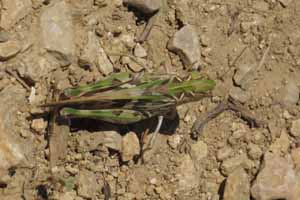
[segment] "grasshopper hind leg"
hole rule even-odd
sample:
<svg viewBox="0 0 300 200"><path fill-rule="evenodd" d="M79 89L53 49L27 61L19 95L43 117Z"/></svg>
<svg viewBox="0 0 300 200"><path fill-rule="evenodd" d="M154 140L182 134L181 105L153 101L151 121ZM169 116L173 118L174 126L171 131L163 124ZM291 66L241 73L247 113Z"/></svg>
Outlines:
<svg viewBox="0 0 300 200"><path fill-rule="evenodd" d="M162 124L164 117L162 116L158 116L158 122L154 132L151 137L149 142L146 146L146 147L142 149L141 153L140 157L141 155L142 162L144 162L144 158L143 157L146 151L151 150L155 142L156 137L159 132L162 125ZM148 131L146 131L146 136L148 133ZM142 141L144 138L145 137L142 137ZM143 141L142 142L143 144Z"/></svg>
<svg viewBox="0 0 300 200"><path fill-rule="evenodd" d="M151 149L153 147L156 137L159 132L162 125L162 124L164 117L162 116L158 116L158 123L154 132L150 140L148 147Z"/></svg>

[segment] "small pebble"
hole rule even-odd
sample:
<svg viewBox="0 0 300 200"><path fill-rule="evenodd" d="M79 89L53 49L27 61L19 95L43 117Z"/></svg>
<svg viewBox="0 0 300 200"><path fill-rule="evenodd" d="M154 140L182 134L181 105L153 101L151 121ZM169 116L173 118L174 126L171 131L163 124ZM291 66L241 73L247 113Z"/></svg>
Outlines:
<svg viewBox="0 0 300 200"><path fill-rule="evenodd" d="M139 154L140 152L140 145L139 140L137 136L134 132L129 132L122 138L122 142L121 157L124 162L132 160L134 156Z"/></svg>
<svg viewBox="0 0 300 200"><path fill-rule="evenodd" d="M138 43L137 43L134 50L134 54L136 57L143 58L147 57L147 53L145 49Z"/></svg>
<svg viewBox="0 0 300 200"><path fill-rule="evenodd" d="M292 123L292 127L291 125L290 131L291 135L295 137L299 137L300 135L300 119L296 119L298 120L294 120Z"/></svg>
<svg viewBox="0 0 300 200"><path fill-rule="evenodd" d="M4 30L0 30L0 43L5 42L7 42L8 41L10 37L8 32Z"/></svg>
<svg viewBox="0 0 300 200"><path fill-rule="evenodd" d="M45 130L47 126L47 122L42 119L34 119L33 121L32 119L31 127L32 129L39 133L41 133Z"/></svg>
<svg viewBox="0 0 300 200"><path fill-rule="evenodd" d="M177 148L179 144L181 144L183 137L183 135L175 134L171 136L170 136L167 141L169 145L172 149L176 149Z"/></svg>
<svg viewBox="0 0 300 200"><path fill-rule="evenodd" d="M294 148L296 149L292 149L291 152L291 156L296 167L300 167L300 148Z"/></svg>

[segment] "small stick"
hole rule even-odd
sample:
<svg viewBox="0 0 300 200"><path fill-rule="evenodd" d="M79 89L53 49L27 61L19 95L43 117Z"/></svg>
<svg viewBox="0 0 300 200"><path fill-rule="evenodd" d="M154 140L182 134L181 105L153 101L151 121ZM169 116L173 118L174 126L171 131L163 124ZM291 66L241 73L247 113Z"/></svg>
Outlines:
<svg viewBox="0 0 300 200"><path fill-rule="evenodd" d="M5 69L6 73L7 73L16 79L27 91L30 91L31 89L31 87L26 84L16 73L9 69Z"/></svg>
<svg viewBox="0 0 300 200"><path fill-rule="evenodd" d="M162 125L162 124L164 117L162 116L158 116L158 123L154 132L151 138L150 139L150 140L146 147L144 148L145 143L144 142L145 138L148 134L149 133L149 129L146 130L143 134L141 140L141 152L139 157L141 158L142 163L145 163L144 158L144 156L145 152L151 150L154 144L156 137L159 132Z"/></svg>
<svg viewBox="0 0 300 200"><path fill-rule="evenodd" d="M227 110L230 110L240 114L241 118L242 118L253 127L261 127L265 124L264 123L263 121L257 119L248 109L244 108L241 104L234 100L230 98L229 99L222 102L216 107L208 113L206 117L203 120L199 119L196 120L192 128L192 137L195 139L199 138L198 137L202 132L205 125L210 121L218 116L222 113Z"/></svg>
<svg viewBox="0 0 300 200"><path fill-rule="evenodd" d="M157 16L156 14L152 16L148 21L146 26L141 34L136 40L136 42L141 43L142 43L147 40L148 36L149 36L152 29L156 20Z"/></svg>
<svg viewBox="0 0 300 200"><path fill-rule="evenodd" d="M245 82L246 84L249 83L250 80L253 80L254 76L253 78L253 74L257 72L263 65L265 62L267 56L269 52L271 44L271 41L264 53L259 63L255 68L251 69L248 73L248 75L244 76L241 81L241 82Z"/></svg>
<svg viewBox="0 0 300 200"><path fill-rule="evenodd" d="M227 102L226 100L217 105L217 107L216 107L210 111L208 113L203 120L199 118L194 122L192 129L192 137L193 139L197 139L199 135L203 132L204 126L210 121L215 118L222 113L227 109Z"/></svg>

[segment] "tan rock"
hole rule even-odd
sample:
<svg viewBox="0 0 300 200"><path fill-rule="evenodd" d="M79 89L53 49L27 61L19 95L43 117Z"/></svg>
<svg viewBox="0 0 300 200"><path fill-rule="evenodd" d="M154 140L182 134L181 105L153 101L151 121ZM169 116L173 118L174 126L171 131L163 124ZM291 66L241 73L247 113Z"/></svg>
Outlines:
<svg viewBox="0 0 300 200"><path fill-rule="evenodd" d="M185 154L181 159L181 164L180 164L176 174L176 178L177 178L179 182L178 183L177 192L183 193L183 195L190 192L193 189L198 187L199 183L199 177L197 174L197 170L195 167L194 162L189 155Z"/></svg>
<svg viewBox="0 0 300 200"><path fill-rule="evenodd" d="M47 122L40 118L41 119L34 119L31 124L31 128L36 131L36 132L41 133L47 128Z"/></svg>
<svg viewBox="0 0 300 200"><path fill-rule="evenodd" d="M283 199L290 199L293 193L294 188L296 184L296 176L293 168L293 164L290 156L284 157L280 157L277 153L269 153L269 152L264 155L264 166L260 171L251 189L251 193L253 197L257 200Z"/></svg>
<svg viewBox="0 0 300 200"><path fill-rule="evenodd" d="M291 155L294 163L297 169L297 167L300 167L300 148L296 148L291 150Z"/></svg>
<svg viewBox="0 0 300 200"><path fill-rule="evenodd" d="M226 183L224 193L224 200L249 200L250 198L250 181L248 176L244 169L240 168L238 168L230 174L229 175L226 181Z"/></svg>
<svg viewBox="0 0 300 200"><path fill-rule="evenodd" d="M200 44L198 36L196 31L193 26L189 25L186 25L178 31L173 36L168 43L168 46L167 46L170 51L174 52L179 55L179 56L183 62L187 67L191 67L195 65L199 64L200 58Z"/></svg>
<svg viewBox="0 0 300 200"><path fill-rule="evenodd" d="M16 166L21 163L26 164L26 158L32 154L32 145L29 144L32 142L29 138L25 141L18 137L16 123L27 119L17 118L16 114L20 109L26 105L25 91L21 88L16 86L8 86L0 92L0 104L6 106L0 106L0 179L4 177L8 173L8 169Z"/></svg>
<svg viewBox="0 0 300 200"><path fill-rule="evenodd" d="M287 135L286 131L282 131L280 137L276 139L274 143L272 143L269 149L269 151L270 151L276 154L286 154L290 146L290 143L288 133Z"/></svg>
<svg viewBox="0 0 300 200"><path fill-rule="evenodd" d="M95 199L97 190L98 190L96 177L94 173L90 171L86 170L81 170L83 171L80 171L78 179L77 188L78 195L84 198L93 199Z"/></svg>
<svg viewBox="0 0 300 200"><path fill-rule="evenodd" d="M135 155L139 155L140 153L140 145L139 140L135 133L133 132L129 132L123 137L122 141L122 145L121 156L123 161L128 161L132 160Z"/></svg>

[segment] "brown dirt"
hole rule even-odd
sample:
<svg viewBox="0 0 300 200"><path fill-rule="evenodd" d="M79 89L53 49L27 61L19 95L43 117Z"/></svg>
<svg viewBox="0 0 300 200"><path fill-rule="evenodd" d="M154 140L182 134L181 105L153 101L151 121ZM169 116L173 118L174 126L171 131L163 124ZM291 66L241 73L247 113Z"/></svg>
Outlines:
<svg viewBox="0 0 300 200"><path fill-rule="evenodd" d="M87 186L94 199L104 199L102 188L106 182L110 187L112 199L222 199L222 185L227 176L221 169L222 162L216 159L218 150L228 146L234 151L232 156L247 152L249 143L256 144L265 152L281 130L289 127L292 119L300 116L299 108L293 105L285 107L280 106L280 90L286 81L295 81L298 86L300 82L299 74L300 30L300 1L295 0L286 7L277 1L267 0L232 0L224 1L186 0L186 6L178 6L178 1L168 0L163 6L147 41L142 45L147 51L147 70L156 73L170 72L180 74L188 70L182 64L178 56L168 51L166 45L171 36L184 24L194 25L201 41L201 73L217 81L217 85L212 98L206 98L200 101L178 107L179 123L175 131L172 131L171 122L165 124L165 133L159 135L153 149L145 155L146 164L132 162L121 163L118 152L102 147L92 151L78 151L78 139L86 134L86 130L67 131L69 138L65 160L61 166L51 171L49 167L47 138L32 131L34 138L34 154L29 161L31 168L22 167L14 169L8 185L0 189L4 199L21 199L84 199L79 191L81 176L94 176ZM195 119L203 116L227 96L234 85L233 78L235 70L244 63L259 63L269 45L270 50L261 68L256 71L253 78L246 87L250 96L245 105L257 116L267 121L269 128L252 128L237 115L231 112L225 112L207 125L198 140L205 142L208 148L208 155L199 162L192 155L192 163L196 166L196 170L191 172L198 182L194 188L187 189L179 181L184 169L181 164L186 162L188 154L181 153L176 149L172 149L167 142L177 135L188 136ZM84 1L77 0L68 2L75 11L73 15L77 56L85 40L89 19L95 17L99 20L99 31L105 34L99 38L106 52L119 52L125 50L127 54L132 54L132 46L119 49L120 45L114 45L107 35L109 31L117 38L123 35L140 35L146 22L124 6L118 6L116 1L107 1L107 6L82 9ZM83 84L98 79L102 76L99 72L85 70L76 65L72 65L71 69L57 68L42 79L65 79L64 86ZM39 34L36 29L39 14L45 5L38 0L34 1L35 10L18 23L27 28L21 32L32 32L34 43L34 36ZM249 159L245 168L251 179L255 178L261 164L260 159ZM117 59L114 64L116 69L127 70ZM16 25L10 32L17 35L20 31ZM286 119L283 114L287 110L293 117ZM39 87L45 88L42 80L35 81ZM292 146L298 145L298 140L291 137ZM28 58L36 55L26 52L22 53ZM248 49L233 63L245 47ZM19 56L6 63L18 62ZM115 129L124 131L126 129L114 126ZM43 90L42 95L47 94L51 91ZM241 135L236 134L237 130L243 130ZM197 141L188 140L191 145ZM12 84L20 84L17 80ZM26 123L30 124L30 117Z"/></svg>

